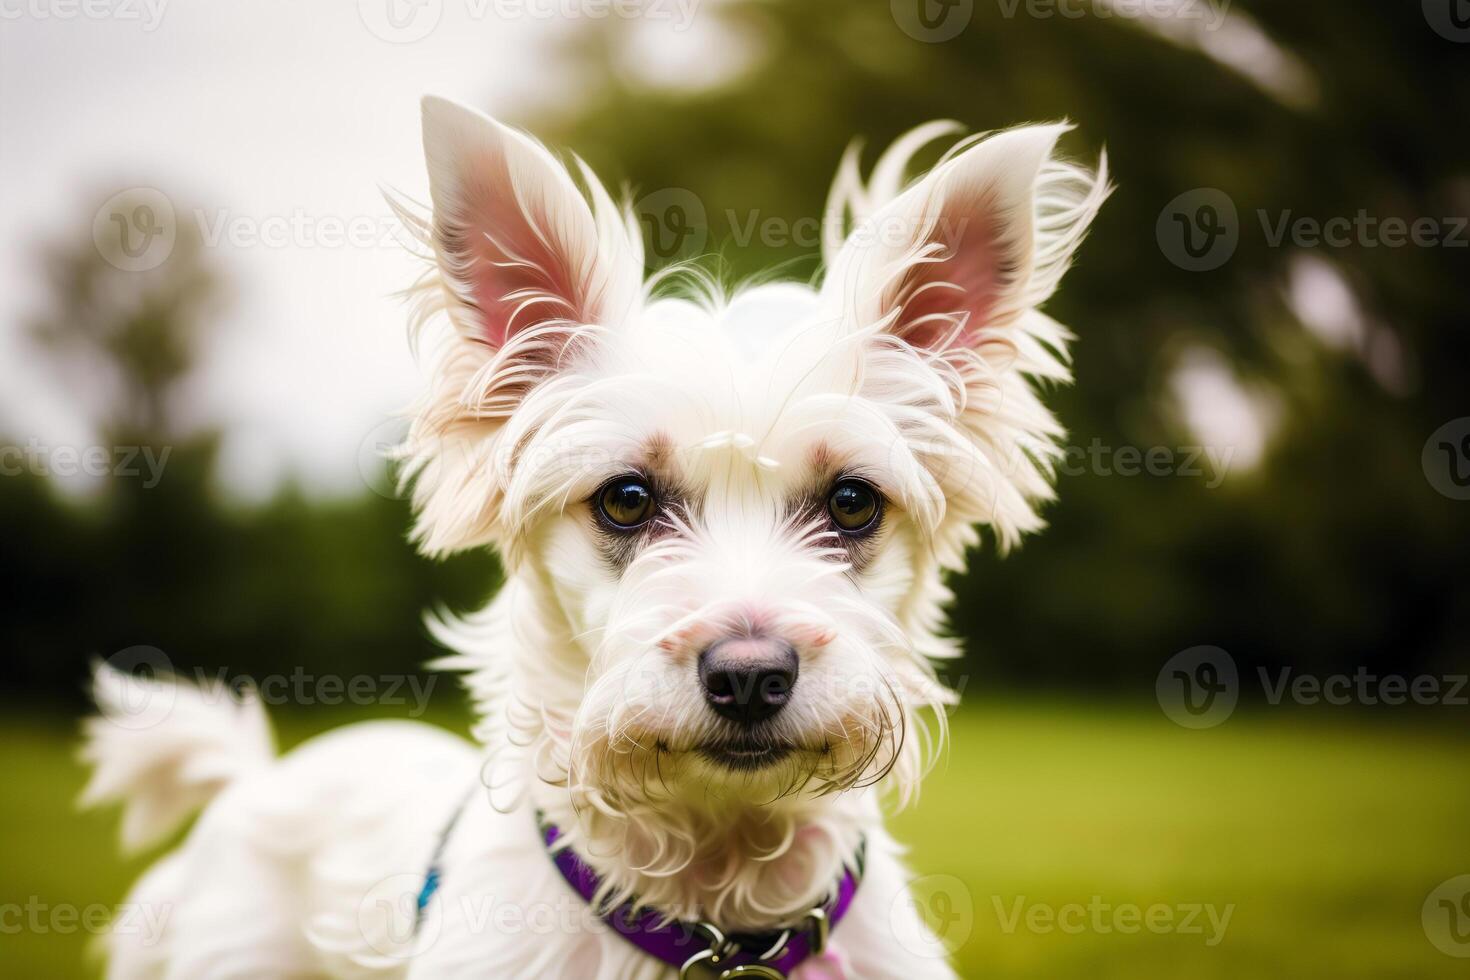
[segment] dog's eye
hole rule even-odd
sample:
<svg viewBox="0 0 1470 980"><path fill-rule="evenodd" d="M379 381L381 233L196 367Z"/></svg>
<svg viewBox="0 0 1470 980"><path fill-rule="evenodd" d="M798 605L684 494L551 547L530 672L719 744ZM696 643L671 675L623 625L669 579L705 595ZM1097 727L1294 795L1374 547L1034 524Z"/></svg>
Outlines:
<svg viewBox="0 0 1470 980"><path fill-rule="evenodd" d="M653 516L655 505L653 494L645 482L639 477L621 477L605 485L596 495L596 504L601 515L606 521L618 529L631 530L644 524Z"/></svg>
<svg viewBox="0 0 1470 980"><path fill-rule="evenodd" d="M876 526L881 512L881 497L871 485L856 479L844 479L834 486L828 499L828 509L833 521L842 532L856 534L868 531Z"/></svg>

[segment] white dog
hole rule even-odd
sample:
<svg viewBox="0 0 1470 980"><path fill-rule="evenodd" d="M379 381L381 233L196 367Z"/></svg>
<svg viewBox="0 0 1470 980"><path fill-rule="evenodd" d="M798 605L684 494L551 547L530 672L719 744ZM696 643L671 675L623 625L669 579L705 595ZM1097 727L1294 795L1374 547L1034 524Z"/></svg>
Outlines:
<svg viewBox="0 0 1470 980"><path fill-rule="evenodd" d="M146 873L131 897L167 924L157 937L118 928L108 940L111 978L407 977L411 978L946 977L954 974L907 896L908 876L882 822L883 802L911 797L942 734L947 693L931 665L954 651L941 633L944 571L958 569L983 523L1003 549L1040 526L1062 432L1037 390L1068 379L1067 330L1041 312L1107 192L1105 164L1095 174L1053 157L1063 125L1031 126L958 143L928 174L904 184L913 153L955 127L931 123L898 141L864 184L849 151L827 206L823 285L766 282L725 294L689 269L646 282L638 225L582 164L572 173L535 141L476 112L432 97L422 113L433 213L394 206L432 254L434 269L415 289L419 318L451 326L404 450L422 551L433 556L489 544L503 555L507 584L484 612L437 628L482 712L475 747L434 727L392 722L350 726L275 760L259 706L210 690L99 669L87 753L96 770L88 800L125 802L124 841L145 845L208 803L184 845Z"/></svg>

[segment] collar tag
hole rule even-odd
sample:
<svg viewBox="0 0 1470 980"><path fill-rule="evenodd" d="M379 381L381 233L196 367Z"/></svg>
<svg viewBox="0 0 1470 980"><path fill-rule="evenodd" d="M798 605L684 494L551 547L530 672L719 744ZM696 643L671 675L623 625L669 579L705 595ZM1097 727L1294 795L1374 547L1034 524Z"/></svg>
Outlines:
<svg viewBox="0 0 1470 980"><path fill-rule="evenodd" d="M726 937L714 924L700 922L695 930L710 940L709 948L697 952L682 964L678 980L735 980L739 978L758 978L762 980L787 980L787 975L770 963L787 953L791 931L786 929L765 953L760 954L759 962L725 967L727 963L741 951L740 944Z"/></svg>

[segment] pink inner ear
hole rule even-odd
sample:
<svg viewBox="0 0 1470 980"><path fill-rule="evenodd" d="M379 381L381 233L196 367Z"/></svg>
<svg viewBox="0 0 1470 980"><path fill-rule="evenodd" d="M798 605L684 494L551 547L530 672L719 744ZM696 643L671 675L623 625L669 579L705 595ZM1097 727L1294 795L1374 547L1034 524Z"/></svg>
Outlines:
<svg viewBox="0 0 1470 980"><path fill-rule="evenodd" d="M1014 244L1006 241L1004 216L999 214L994 194L986 192L978 194L960 194L946 200L929 240L930 260L915 265L907 274L896 296L901 309L896 332L914 346L933 351L979 346L983 329L990 324L1009 286L1014 283L1020 271Z"/></svg>
<svg viewBox="0 0 1470 980"><path fill-rule="evenodd" d="M472 169L462 185L458 219L443 228L443 246L467 292L467 298L480 315L486 341L498 349L513 335L548 320L568 319L581 322L587 318L577 299L581 292L567 244L561 240L545 195L532 188L518 193L503 158Z"/></svg>

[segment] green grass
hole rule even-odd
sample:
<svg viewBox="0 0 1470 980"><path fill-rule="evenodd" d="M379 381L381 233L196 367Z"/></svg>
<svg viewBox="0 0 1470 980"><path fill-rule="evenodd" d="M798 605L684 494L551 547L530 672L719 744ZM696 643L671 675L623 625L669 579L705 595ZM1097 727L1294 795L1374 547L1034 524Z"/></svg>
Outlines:
<svg viewBox="0 0 1470 980"><path fill-rule="evenodd" d="M1467 962L1438 952L1423 932L1420 906L1437 883L1470 870L1470 789L1463 732L1405 727L1341 714L1239 714L1219 728L1198 732L1175 727L1155 711L1029 703L975 705L954 719L953 749L928 782L918 807L899 816L895 829L911 845L920 905L944 931L965 976L993 978L1362 978L1465 977ZM76 743L70 729L13 719L0 725L0 860L1 902L25 905L33 899L53 910L116 903L148 859L125 863L114 857L115 814L73 814L83 775L71 760ZM7 910L0 945L6 975L36 980L85 976L86 931L49 918L36 930ZM1201 912L1198 933L1162 926L1124 935L1125 904L1182 919L1196 905L1231 914L1221 937ZM1045 927L1046 914L1066 916L1068 929ZM284 741L297 742L308 730L291 723Z"/></svg>

